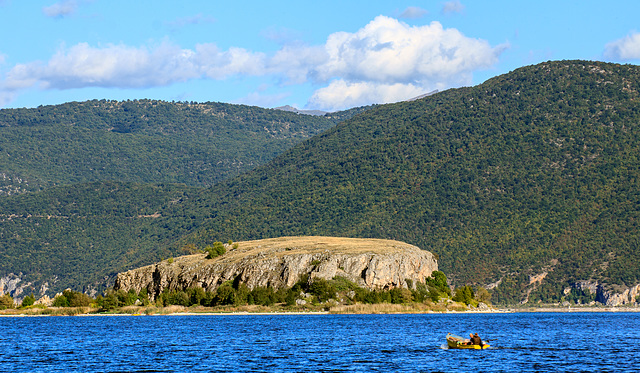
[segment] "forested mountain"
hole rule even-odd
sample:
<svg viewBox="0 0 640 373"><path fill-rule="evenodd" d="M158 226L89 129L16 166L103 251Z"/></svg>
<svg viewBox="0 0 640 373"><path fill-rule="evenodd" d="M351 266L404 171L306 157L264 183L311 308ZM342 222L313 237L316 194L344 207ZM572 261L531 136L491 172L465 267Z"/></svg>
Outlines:
<svg viewBox="0 0 640 373"><path fill-rule="evenodd" d="M193 186L209 186L225 178L237 175L267 162L275 156L302 140L322 132L344 119L365 108L320 116L300 115L284 111L218 103L167 102L151 100L119 101L95 100L29 109L0 109L0 196L38 190L52 186L108 180L143 183L182 183Z"/></svg>
<svg viewBox="0 0 640 373"><path fill-rule="evenodd" d="M130 241L111 245L108 238L74 242L76 235L92 237L91 230L102 232L97 224L90 229L63 219L57 220L65 250L53 249L48 255L58 255L60 261L73 260L81 274L57 272L58 281L90 283L110 274L112 269L131 266L161 256L176 255L189 243L201 247L213 241L235 241L291 235L322 235L394 239L413 244L438 254L440 268L458 285L491 286L495 303L557 301L565 298L564 290L581 280L628 286L640 283L639 235L640 191L640 66L580 61L557 61L522 68L473 87L447 90L415 101L376 106L292 148L265 165L201 191L172 186L151 187L122 184L114 189L102 184L52 190L47 198L44 193L0 199L0 211L18 216L0 222L0 237L11 242L11 257L0 251L0 274L23 272L33 277L39 266L24 270L16 262L18 255L42 261L52 218L42 216L44 211L62 215L75 204L83 205L75 216L99 220L101 208L92 210L92 198L65 197L66 193L90 196L90 188L102 190L98 199L116 199L109 209L127 211L127 216L112 212L114 233ZM142 213L131 209L149 194L144 188L166 188L166 196L149 203ZM95 271L82 267L90 259L92 268L110 269ZM72 245L86 256L73 255ZM43 280L53 273L42 273Z"/></svg>
<svg viewBox="0 0 640 373"><path fill-rule="evenodd" d="M41 192L0 198L0 282L4 276L7 282L19 277L22 281L21 286L31 283L25 291L31 291L38 295L43 288L54 294L68 288L87 291L91 289L104 289L107 281L118 272L167 258L172 254L167 248L177 239L194 228L190 219L174 219L169 227L164 224L152 224L161 217L157 213L168 205L178 203L198 193L199 188L168 184L154 185L128 184L112 182L93 183L51 188Z"/></svg>
<svg viewBox="0 0 640 373"><path fill-rule="evenodd" d="M640 207L640 66L578 61L561 61L525 67L470 88L452 89L415 101L377 107L295 147L266 166L213 188L188 210L210 215L203 228L190 238L202 242L216 237L242 239L273 237L285 235L325 235L398 239L438 253L440 267L456 284L495 285L494 301L505 302L561 300L564 290L580 279L630 286L640 283L639 235Z"/></svg>

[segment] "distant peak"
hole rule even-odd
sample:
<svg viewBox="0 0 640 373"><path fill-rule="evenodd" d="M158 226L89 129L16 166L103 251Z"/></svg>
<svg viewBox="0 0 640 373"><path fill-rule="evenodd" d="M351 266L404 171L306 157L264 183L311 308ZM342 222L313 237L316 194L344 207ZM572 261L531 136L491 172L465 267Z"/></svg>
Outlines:
<svg viewBox="0 0 640 373"><path fill-rule="evenodd" d="M284 105L286 106L280 106L273 109L285 111L292 112L299 114L311 115L320 116L327 114L329 112L318 110L304 110L298 109L289 105Z"/></svg>
<svg viewBox="0 0 640 373"><path fill-rule="evenodd" d="M406 100L404 100L408 102L412 101L415 101L431 95L438 93L439 92L437 89L432 91L415 97Z"/></svg>

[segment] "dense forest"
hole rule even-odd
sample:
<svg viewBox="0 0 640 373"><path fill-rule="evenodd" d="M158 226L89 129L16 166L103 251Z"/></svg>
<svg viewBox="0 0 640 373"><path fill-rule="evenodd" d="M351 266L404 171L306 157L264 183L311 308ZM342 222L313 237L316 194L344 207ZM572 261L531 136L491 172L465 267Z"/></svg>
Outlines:
<svg viewBox="0 0 640 373"><path fill-rule="evenodd" d="M475 87L448 90L418 101L379 106L303 143L262 168L210 189L198 204L191 204L190 210L209 216L204 226L190 237L196 242L220 236L237 239L260 238L285 235L329 235L384 238L402 240L439 254L441 268L456 284L495 285L495 302L559 301L565 288L579 279L629 286L640 283L639 235L640 191L640 67L580 61L561 61L522 68ZM537 276L544 277L542 282L531 281Z"/></svg>
<svg viewBox="0 0 640 373"><path fill-rule="evenodd" d="M0 196L40 190L53 186L100 181L116 181L146 183L182 183L193 186L209 186L220 180L240 174L265 163L292 146L333 126L338 122L366 109L362 108L320 116L300 115L285 111L219 103L166 102L153 100L118 101L95 100L29 109L0 109Z"/></svg>
<svg viewBox="0 0 640 373"><path fill-rule="evenodd" d="M201 189L173 185L153 186L102 183L60 188L0 200L0 210L5 214L0 223L0 237L11 249L0 251L0 274L18 273L49 280L55 273L58 283L96 284L116 271L179 253L183 247L203 247L215 241L236 241L291 235L324 235L394 239L414 244L439 256L439 267L455 285L489 286L494 303L555 302L564 299L564 289L583 279L611 285L634 285L640 282L639 238L640 191L640 67L584 61L557 61L521 68L474 87L447 90L415 101L375 106L304 141L251 171ZM65 270L44 270L42 265L27 266L27 261L41 262L57 260ZM90 188L98 189L95 199L90 197ZM89 219L96 224L81 223L75 219ZM65 216L57 220L47 215Z"/></svg>
<svg viewBox="0 0 640 373"><path fill-rule="evenodd" d="M148 185L111 182L99 182L65 187L54 187L38 193L29 193L0 199L0 243L0 266L3 276L11 273L22 276L25 281L34 283L57 292L70 288L85 291L105 289L105 281L121 271L167 258L173 254L167 249L163 250L183 234L190 232L194 227L188 219L173 220L171 227L151 223L162 217L157 213L170 204L185 200L198 192L198 188L172 184ZM37 287L31 290L37 293L41 290Z"/></svg>

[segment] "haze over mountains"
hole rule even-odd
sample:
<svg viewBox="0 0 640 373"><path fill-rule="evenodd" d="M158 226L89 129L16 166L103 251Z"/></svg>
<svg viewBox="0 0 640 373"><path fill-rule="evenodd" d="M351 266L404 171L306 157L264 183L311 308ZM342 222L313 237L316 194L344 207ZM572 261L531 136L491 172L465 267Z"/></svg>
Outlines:
<svg viewBox="0 0 640 373"><path fill-rule="evenodd" d="M95 287L115 272L180 253L180 248L189 243L201 246L216 240L245 240L294 235L321 235L396 239L439 254L439 266L457 285L468 284L491 287L495 302L554 302L577 296L589 298L582 283L629 288L640 283L640 261L638 257L640 205L639 183L640 67L584 61L559 61L524 67L474 87L446 90L415 101L376 106L340 123L320 128L311 123L303 130L307 135L324 131L288 149L270 150L277 157L248 172L221 181L208 174L223 172L212 168L199 170L210 189L173 185L146 186L114 182L78 185L0 199L0 236L4 247L0 252L0 276L17 275L36 290L44 283L51 289L72 285ZM18 167L7 155L3 168ZM303 118L326 118L278 112ZM144 128L154 129L154 121L147 121ZM191 148L186 142L172 149ZM267 148L265 142L251 149ZM152 183L158 180L126 180ZM281 123L275 116L270 123ZM21 169L31 169L25 162Z"/></svg>

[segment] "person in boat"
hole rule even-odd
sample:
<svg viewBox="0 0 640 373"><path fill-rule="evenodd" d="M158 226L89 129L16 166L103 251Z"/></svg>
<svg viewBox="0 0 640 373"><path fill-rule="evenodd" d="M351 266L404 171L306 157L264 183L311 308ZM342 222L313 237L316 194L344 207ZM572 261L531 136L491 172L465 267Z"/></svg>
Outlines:
<svg viewBox="0 0 640 373"><path fill-rule="evenodd" d="M472 345L476 345L483 346L483 344L482 340L477 333L474 334L470 333L470 340L469 344Z"/></svg>

